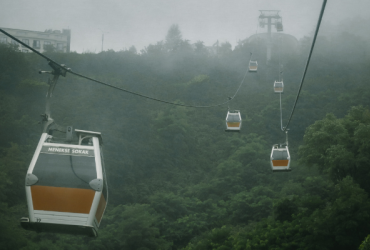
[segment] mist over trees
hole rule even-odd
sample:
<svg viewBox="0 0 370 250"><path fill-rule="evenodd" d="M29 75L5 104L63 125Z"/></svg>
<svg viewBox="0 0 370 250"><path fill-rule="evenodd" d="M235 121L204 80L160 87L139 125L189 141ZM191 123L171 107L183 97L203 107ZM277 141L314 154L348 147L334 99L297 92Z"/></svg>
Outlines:
<svg viewBox="0 0 370 250"><path fill-rule="evenodd" d="M364 37L344 32L319 36L298 105L288 133L293 172L273 174L270 169L269 160L272 145L284 141L286 136L280 131L279 99L273 92L273 82L277 76L279 59L276 52L267 64L263 41L242 41L234 48L227 42L215 42L215 46L207 46L201 41L192 44L183 37L178 25L172 25L164 39L138 52L135 47L117 52L111 50L96 54L58 53L47 50L46 55L78 72L126 89L168 101L194 105L208 105L222 103L235 93L246 71L251 51L259 62L258 74L248 74L236 98L229 105L206 109L185 108L147 100L69 75L59 80L53 97L52 114L57 123L64 126L71 125L75 128L102 132L109 189L109 203L100 228L98 239L69 235L29 232L20 228L19 218L27 215L24 178L41 133L41 128L38 124L39 114L44 111L47 76L37 74L39 69L48 69L45 60L34 54L21 53L13 47L0 44L0 81L0 177L0 249L91 249L95 250L126 249L150 250L161 249L340 249L367 249L370 231L369 166L370 113L369 108L370 81L368 43ZM284 72L283 120L290 114L312 37L300 39L297 51L287 51L281 54ZM223 132L227 108L241 110L243 125L242 131L236 134Z"/></svg>

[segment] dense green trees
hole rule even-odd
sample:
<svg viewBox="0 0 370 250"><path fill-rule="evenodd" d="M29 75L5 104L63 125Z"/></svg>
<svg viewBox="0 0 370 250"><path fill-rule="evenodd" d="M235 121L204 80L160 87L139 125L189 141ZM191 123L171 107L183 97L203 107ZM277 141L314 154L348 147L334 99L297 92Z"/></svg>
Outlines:
<svg viewBox="0 0 370 250"><path fill-rule="evenodd" d="M330 114L324 119L316 122L308 128L304 137L305 145L301 146L300 150L302 162L303 161L311 165L317 165L321 172L329 174L333 181L338 181L348 176L352 176L365 190L370 191L368 179L370 177L369 164L370 157L369 153L370 125L370 115L369 110L361 106L352 108L347 116L342 119L336 119L334 115Z"/></svg>
<svg viewBox="0 0 370 250"><path fill-rule="evenodd" d="M367 69L370 61L367 56L348 62L338 53L342 48L342 44L330 45L330 38L319 38L316 50L320 53L313 57L302 94L292 121L290 144L293 172L272 174L269 165L270 146L285 139L280 131L278 98L272 92L274 64L263 64L263 43L241 42L233 51L229 43L222 43L217 50L208 50L200 40L192 46L182 37L179 27L174 25L170 29L164 41L149 45L139 53L133 48L121 52L107 51L98 54L56 53L48 50L47 55L79 72L130 90L166 100L196 105L223 103L238 87L247 67L250 51L256 48L260 67L257 74L247 76L246 81L230 108L242 110L243 130L237 134L223 132L227 106L208 109L192 109L153 102L113 90L69 75L59 80L52 105L53 116L59 125L103 132L109 189L109 204L96 239L67 235L28 232L21 229L18 220L27 214L24 190L24 176L40 134L40 129L37 125L39 114L43 112L47 77L38 75L36 70L48 67L44 60L33 54L18 53L13 47L0 46L0 71L0 161L0 249L187 249L356 249L363 240L362 249L366 249L369 241L364 238L370 233L368 168L369 162L370 116L368 99L370 74ZM283 101L284 118L293 103L299 79L306 57L303 38L301 51L284 55L286 91ZM342 40L349 43L355 40L355 55L368 49L365 42L359 37L341 34Z"/></svg>
<svg viewBox="0 0 370 250"><path fill-rule="evenodd" d="M248 227L242 228L222 228L223 233L227 236L223 238L216 235L220 233L219 229L203 234L202 238L193 243L189 244L186 249L302 249L350 249L359 245L370 229L368 224L369 218L368 208L370 204L367 193L354 183L350 177L346 177L335 186L332 185L328 187L332 193L324 201L321 196L304 195L291 200L284 198L275 206L275 218L270 218L262 221L256 224L249 224L253 228ZM310 178L307 178L305 182L311 182ZM222 240L222 244L218 243Z"/></svg>

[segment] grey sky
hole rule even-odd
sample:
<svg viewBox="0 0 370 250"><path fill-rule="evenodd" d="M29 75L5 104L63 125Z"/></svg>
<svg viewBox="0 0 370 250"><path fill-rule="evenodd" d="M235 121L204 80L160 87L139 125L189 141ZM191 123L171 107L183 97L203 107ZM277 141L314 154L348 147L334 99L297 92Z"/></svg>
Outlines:
<svg viewBox="0 0 370 250"><path fill-rule="evenodd" d="M283 18L284 32L291 34L299 38L313 32L321 6L323 0L134 0L66 0L62 1L48 0L1 0L0 19L0 27L34 30L57 29L70 28L72 32L71 50L79 52L88 51L97 52L101 51L101 37L104 32L104 50L108 49L121 50L133 45L139 50L150 44L163 40L171 24L178 24L184 38L194 42L201 40L207 45L211 45L217 41L223 42L228 41L234 46L238 40L242 40L257 32L264 32L260 27L257 31L257 21L260 9L273 9L280 10ZM339 23L342 19L360 17L367 18L367 13L370 8L370 0L329 0L323 22Z"/></svg>

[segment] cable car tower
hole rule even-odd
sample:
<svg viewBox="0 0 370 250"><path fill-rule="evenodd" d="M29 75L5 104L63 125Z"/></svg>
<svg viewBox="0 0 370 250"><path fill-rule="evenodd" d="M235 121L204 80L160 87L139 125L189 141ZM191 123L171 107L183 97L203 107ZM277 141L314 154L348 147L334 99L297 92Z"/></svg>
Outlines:
<svg viewBox="0 0 370 250"><path fill-rule="evenodd" d="M260 10L259 22L259 26L264 29L265 25L267 25L268 31L267 52L267 61L270 61L271 59L272 37L271 28L274 25L276 29L279 32L283 31L282 18L279 14L280 10Z"/></svg>

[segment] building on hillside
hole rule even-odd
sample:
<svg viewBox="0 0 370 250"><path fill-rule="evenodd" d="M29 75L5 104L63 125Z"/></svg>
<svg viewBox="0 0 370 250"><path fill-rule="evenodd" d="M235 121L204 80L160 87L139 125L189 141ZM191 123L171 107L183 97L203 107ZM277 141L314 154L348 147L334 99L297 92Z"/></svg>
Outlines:
<svg viewBox="0 0 370 250"><path fill-rule="evenodd" d="M66 53L70 52L71 32L69 29L63 29L62 31L58 30L45 30L44 32L38 31L23 30L19 29L1 28L6 32L15 37L24 43L35 49L40 52L44 52L46 47L52 45L57 52L62 52ZM19 49L23 52L32 52L28 48L20 45L14 40L2 33L0 33L0 43L9 43L19 45Z"/></svg>

